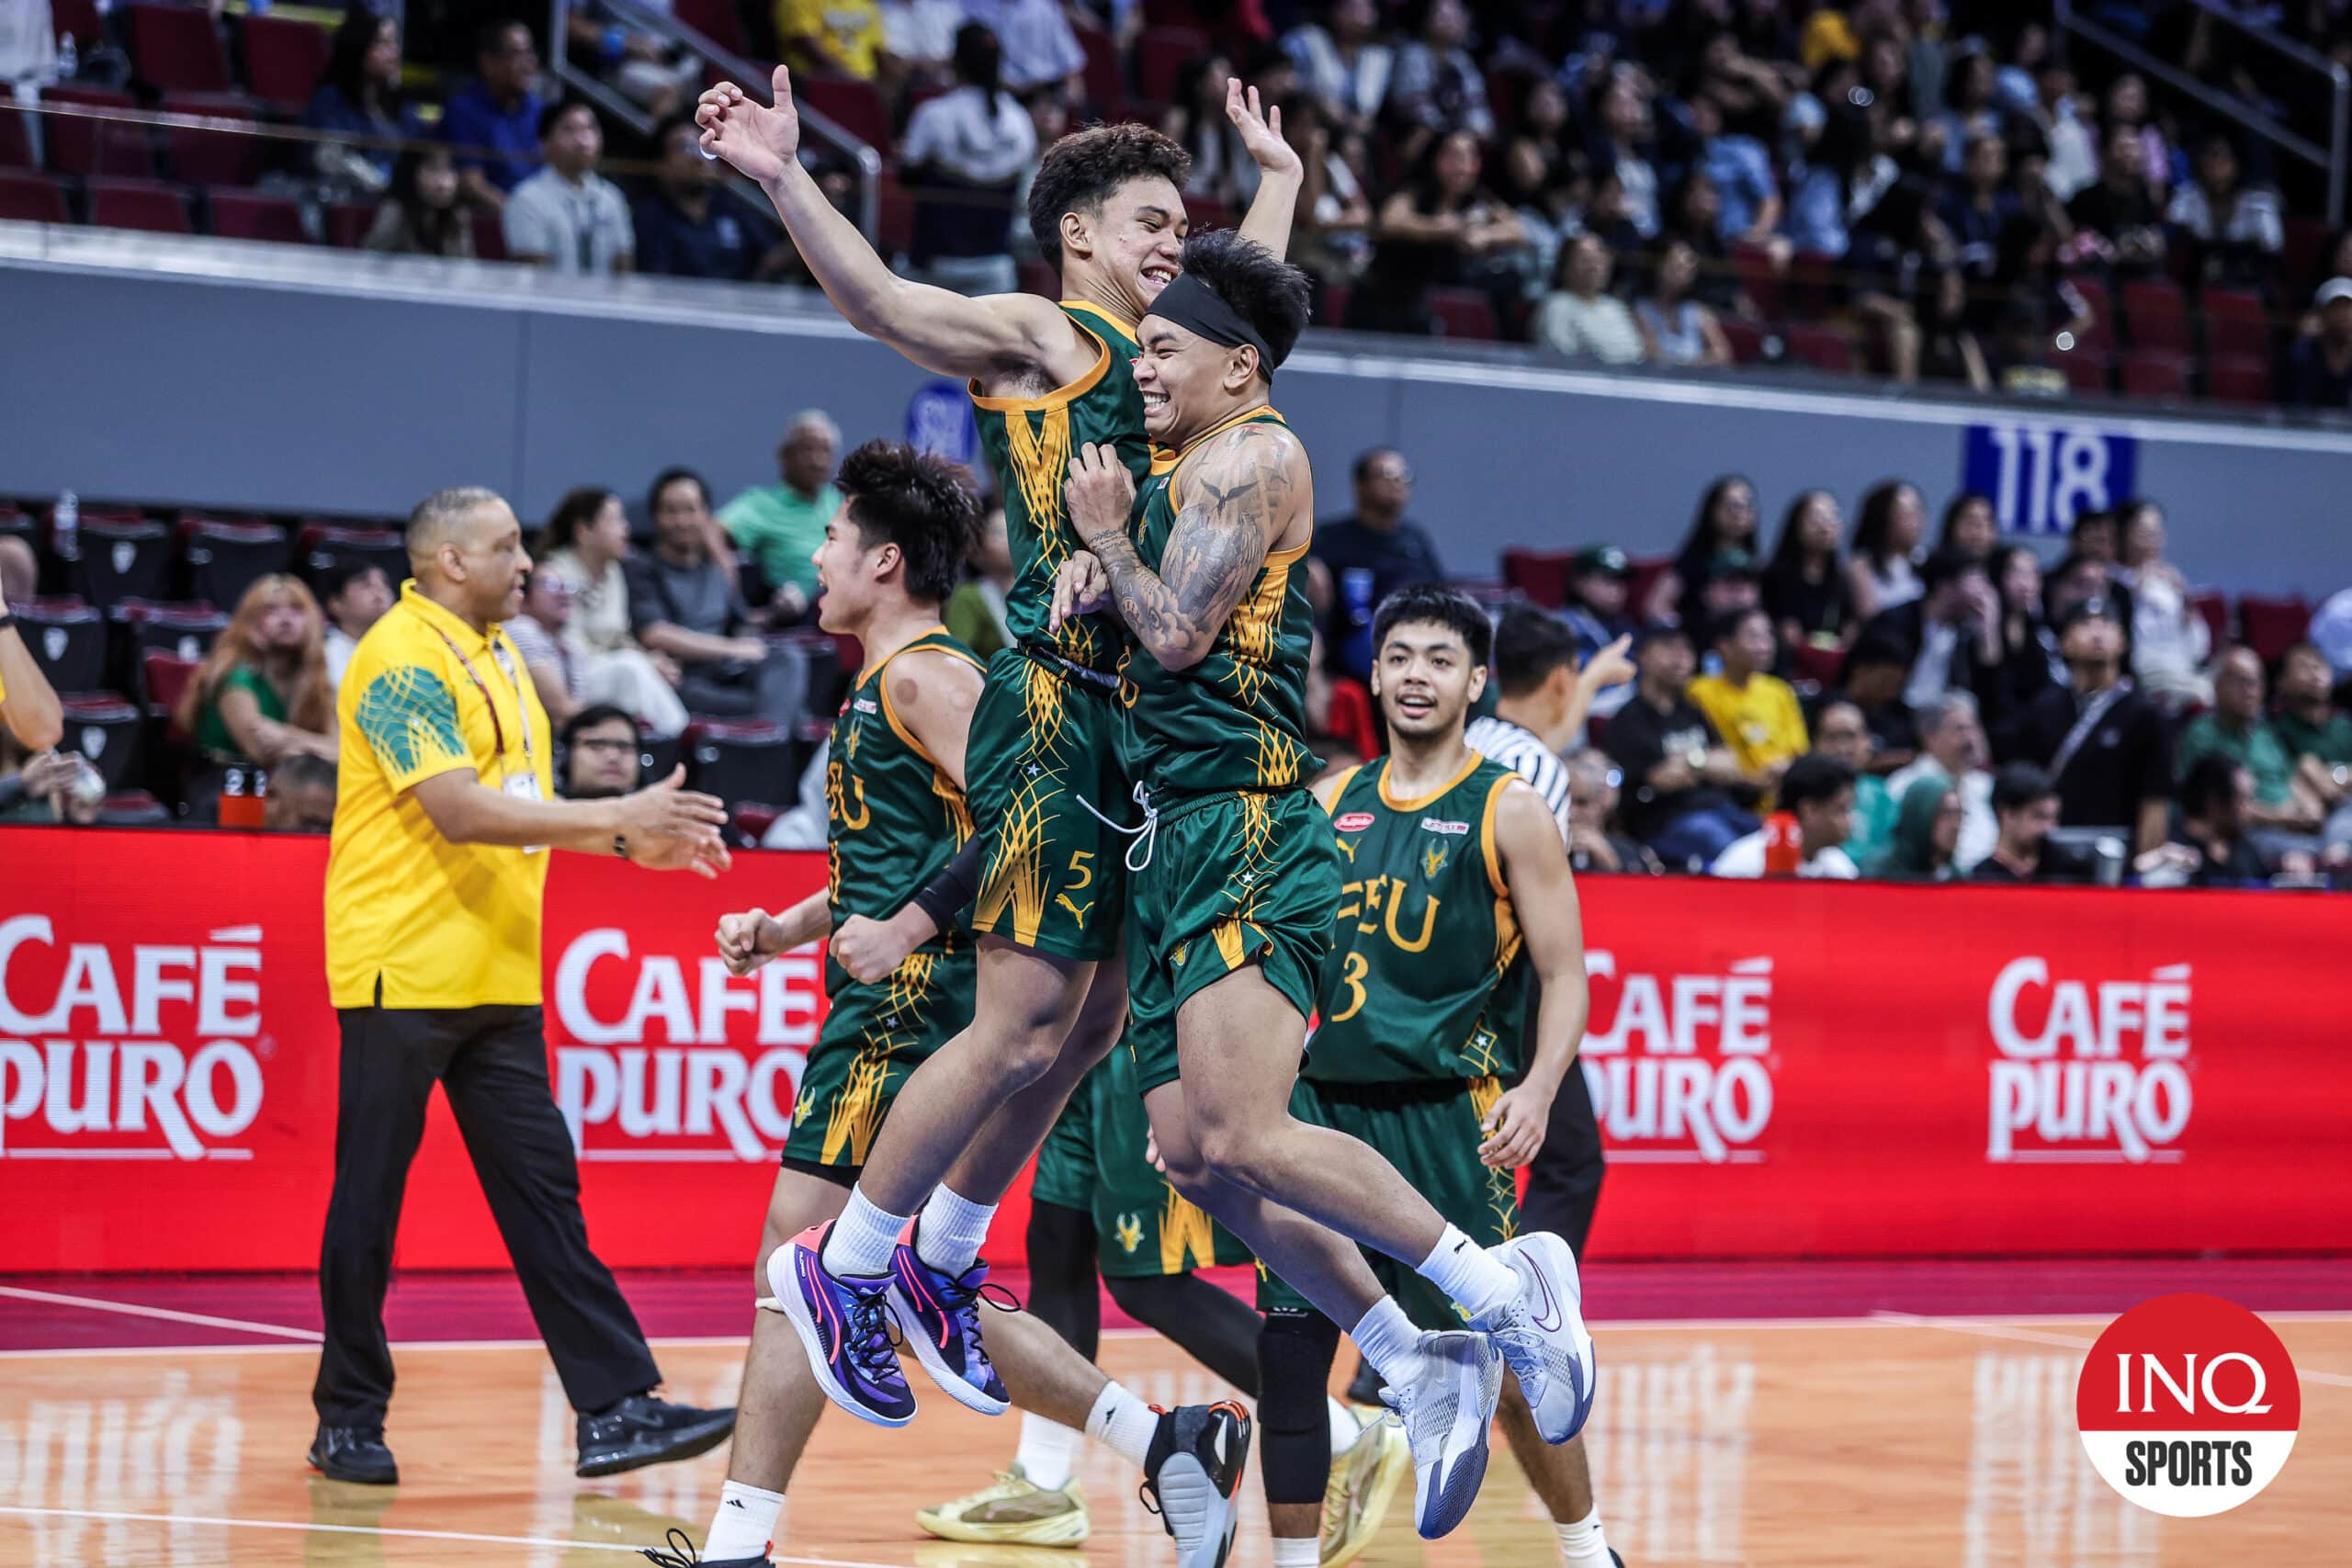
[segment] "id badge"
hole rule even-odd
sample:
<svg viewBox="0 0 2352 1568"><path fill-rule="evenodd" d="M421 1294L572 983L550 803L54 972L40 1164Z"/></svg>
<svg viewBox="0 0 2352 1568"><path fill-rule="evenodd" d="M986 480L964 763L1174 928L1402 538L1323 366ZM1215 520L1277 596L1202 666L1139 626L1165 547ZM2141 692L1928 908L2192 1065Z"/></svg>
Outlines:
<svg viewBox="0 0 2352 1568"><path fill-rule="evenodd" d="M543 799L536 773L527 771L519 774L510 774L504 778L502 787L504 794L517 799L537 803ZM546 846L524 846L524 853L530 854L541 853Z"/></svg>

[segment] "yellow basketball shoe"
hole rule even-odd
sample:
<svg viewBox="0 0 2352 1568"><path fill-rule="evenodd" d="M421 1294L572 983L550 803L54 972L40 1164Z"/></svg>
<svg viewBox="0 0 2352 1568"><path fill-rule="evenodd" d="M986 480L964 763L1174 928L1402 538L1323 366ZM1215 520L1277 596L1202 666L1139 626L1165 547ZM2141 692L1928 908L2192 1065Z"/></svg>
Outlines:
<svg viewBox="0 0 2352 1568"><path fill-rule="evenodd" d="M916 1513L917 1523L925 1532L944 1540L975 1543L1076 1546L1088 1539L1091 1524L1080 1483L1074 1475L1064 1487L1049 1490L1035 1485L1017 1461L1000 1473L995 1483L971 1495Z"/></svg>
<svg viewBox="0 0 2352 1568"><path fill-rule="evenodd" d="M1379 1530L1397 1487L1413 1472L1411 1450L1401 1425L1386 1418L1385 1411L1354 1410L1361 1427L1359 1438L1346 1452L1333 1457L1324 1503L1318 1568L1340 1568L1363 1554Z"/></svg>

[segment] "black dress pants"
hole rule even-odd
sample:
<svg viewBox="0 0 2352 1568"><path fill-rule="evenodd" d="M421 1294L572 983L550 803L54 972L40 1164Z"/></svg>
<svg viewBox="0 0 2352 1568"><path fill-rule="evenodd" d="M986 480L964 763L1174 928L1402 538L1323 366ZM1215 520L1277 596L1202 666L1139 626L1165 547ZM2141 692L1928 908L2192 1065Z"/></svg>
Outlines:
<svg viewBox="0 0 2352 1568"><path fill-rule="evenodd" d="M433 1086L442 1084L538 1328L573 1407L591 1412L655 1386L661 1376L637 1322L611 1274L589 1248L571 1137L551 1094L540 1007L490 1006L463 1009L340 1009L341 1054L334 1179L322 1247L320 1277L325 1337L312 1401L324 1425L369 1427L382 1424L395 1377L381 1315L407 1176L423 1134Z"/></svg>

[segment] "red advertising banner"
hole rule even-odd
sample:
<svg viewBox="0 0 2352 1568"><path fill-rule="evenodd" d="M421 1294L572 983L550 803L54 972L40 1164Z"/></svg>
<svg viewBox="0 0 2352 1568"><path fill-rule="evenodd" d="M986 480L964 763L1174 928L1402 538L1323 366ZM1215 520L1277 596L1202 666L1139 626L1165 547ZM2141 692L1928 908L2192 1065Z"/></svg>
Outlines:
<svg viewBox="0 0 2352 1568"><path fill-rule="evenodd" d="M2275 895L1591 879L1581 885L1594 1007L1582 1060L1612 1163L1593 1244L1600 1257L1769 1257L2352 1247L2352 1078L2341 1057L2346 987L2332 965L2352 947L2352 900ZM338 1043L321 966L323 841L258 835L0 829L0 1271L310 1268L314 1262L334 1156ZM579 1145L592 1237L613 1265L739 1267L748 1262L824 1003L817 952L789 953L748 979L727 976L710 944L720 912L791 902L820 884L820 856L747 854L718 883L561 855L551 877L545 944L550 1082ZM454 1129L439 1104L409 1187L399 1259L407 1268L503 1267L504 1256ZM1025 1193L998 1221L1001 1237L1022 1234Z"/></svg>

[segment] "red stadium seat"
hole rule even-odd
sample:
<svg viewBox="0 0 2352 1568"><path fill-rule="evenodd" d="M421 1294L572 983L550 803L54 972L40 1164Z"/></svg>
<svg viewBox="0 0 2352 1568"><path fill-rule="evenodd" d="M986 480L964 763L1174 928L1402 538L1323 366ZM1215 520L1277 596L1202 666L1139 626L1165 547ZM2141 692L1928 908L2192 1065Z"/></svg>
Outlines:
<svg viewBox="0 0 2352 1568"><path fill-rule="evenodd" d="M215 190L208 193L212 232L220 237L295 243L308 243L299 206L288 197L235 190Z"/></svg>
<svg viewBox="0 0 2352 1568"><path fill-rule="evenodd" d="M0 170L0 220L62 224L71 221L62 188L54 181L39 174Z"/></svg>
<svg viewBox="0 0 2352 1568"><path fill-rule="evenodd" d="M44 134L51 170L66 175L152 178L157 171L149 127L81 114L47 115ZM97 110L130 110L134 106L130 94L111 89L78 86L55 88L44 95L48 103Z"/></svg>
<svg viewBox="0 0 2352 1568"><path fill-rule="evenodd" d="M163 91L226 92L233 86L226 50L219 28L205 9L193 6L139 4L128 6L134 75L143 85Z"/></svg>
<svg viewBox="0 0 2352 1568"><path fill-rule="evenodd" d="M1206 35L1188 27L1147 27L1138 39L1136 51L1136 73L1139 96L1156 105L1171 102L1178 79L1189 63L1210 53L1211 44Z"/></svg>
<svg viewBox="0 0 2352 1568"><path fill-rule="evenodd" d="M1431 290L1430 308L1445 337L1468 341L1491 341L1498 336L1498 326L1492 305L1485 294L1473 290L1442 288Z"/></svg>
<svg viewBox="0 0 2352 1568"><path fill-rule="evenodd" d="M329 64L332 39L328 29L313 23L272 16L248 16L243 23L242 33L247 78L254 93L273 107L287 114L299 114L307 105Z"/></svg>
<svg viewBox="0 0 2352 1568"><path fill-rule="evenodd" d="M2141 353L2155 352L2185 357L2193 352L2187 306L2179 287L2168 278L2134 279L2124 286L2121 296L2122 316L2133 349Z"/></svg>
<svg viewBox="0 0 2352 1568"><path fill-rule="evenodd" d="M1327 286L1324 292L1321 317L1314 324L1332 328L1345 328L1352 296L1351 286L1344 283L1334 283Z"/></svg>
<svg viewBox="0 0 2352 1568"><path fill-rule="evenodd" d="M893 143L888 106L877 90L868 83L810 75L794 80L793 88L797 101L831 119L849 135L872 146L886 161L891 156Z"/></svg>
<svg viewBox="0 0 2352 1568"><path fill-rule="evenodd" d="M2065 282L2080 294L2090 314L2092 324L2078 336L2073 352L2089 351L2104 363L2112 354L2115 344L2115 308L2113 299L2103 278L2089 273L2069 276Z"/></svg>
<svg viewBox="0 0 2352 1568"><path fill-rule="evenodd" d="M192 234L186 200L176 187L153 180L94 179L87 184L88 219L93 225L158 232Z"/></svg>
<svg viewBox="0 0 2352 1568"><path fill-rule="evenodd" d="M2112 394L2112 357L2103 351L2087 349L2078 343L2076 349L2055 355L2056 366L2065 377L2070 387L2077 392L2103 395Z"/></svg>
<svg viewBox="0 0 2352 1568"><path fill-rule="evenodd" d="M259 175L267 145L260 136L234 131L171 127L164 131L174 178L186 185L232 186L250 186ZM162 103L165 111L252 123L252 108L242 100L207 95L168 94Z"/></svg>
<svg viewBox="0 0 2352 1568"><path fill-rule="evenodd" d="M1767 322L1780 319L1783 311L1783 279L1769 251L1759 246L1738 244L1732 248L1732 265L1739 286L1760 318Z"/></svg>
<svg viewBox="0 0 2352 1568"><path fill-rule="evenodd" d="M2272 351L2271 320L2260 296L2248 292L2208 288L2199 300L2207 354L2217 360L2226 358L2267 362Z"/></svg>
<svg viewBox="0 0 2352 1568"><path fill-rule="evenodd" d="M2285 222L2285 242L2280 259L2279 276L2285 280L2290 303L2298 307L2308 303L2308 292L2325 279L2318 271L2332 231L2330 224L2315 217L2289 217Z"/></svg>
<svg viewBox="0 0 2352 1568"><path fill-rule="evenodd" d="M1098 116L1107 119L1121 109L1127 96L1123 67L1116 45L1108 32L1096 28L1077 29L1077 36L1087 55L1082 78L1088 103Z"/></svg>
<svg viewBox="0 0 2352 1568"><path fill-rule="evenodd" d="M1755 363L1764 358L1764 330L1758 322L1739 316L1724 316L1718 319L1730 346L1735 362L1743 365Z"/></svg>
<svg viewBox="0 0 2352 1568"><path fill-rule="evenodd" d="M1793 325L1787 330L1785 337L1789 357L1821 370L1841 374L1852 374L1856 367L1852 343L1842 330L1829 327Z"/></svg>
<svg viewBox="0 0 2352 1568"><path fill-rule="evenodd" d="M1839 685L1844 654L1839 649L1823 648L1809 642L1797 644L1792 652L1798 682L1810 683L1818 690L1835 690Z"/></svg>
<svg viewBox="0 0 2352 1568"><path fill-rule="evenodd" d="M1535 604L1551 609L1566 604L1573 552L1514 547L1502 551L1501 567L1504 581L1522 592Z"/></svg>
<svg viewBox="0 0 2352 1568"><path fill-rule="evenodd" d="M1786 280L1786 310L1792 320L1815 321L1831 314L1839 305L1841 258L1819 253L1800 253L1791 262Z"/></svg>
<svg viewBox="0 0 2352 1568"><path fill-rule="evenodd" d="M1634 557L1631 562L1632 571L1627 586L1626 602L1630 614L1639 618L1644 605L1657 581L1672 566L1672 558L1668 556Z"/></svg>
<svg viewBox="0 0 2352 1568"><path fill-rule="evenodd" d="M2238 601L2239 618L2245 643L2267 663L2276 662L2289 648L2306 637L2311 615L2310 606L2300 595L2281 597L2248 594Z"/></svg>
<svg viewBox="0 0 2352 1568"><path fill-rule="evenodd" d="M741 26L733 0L674 0L673 14L676 19L727 51L739 54L745 53Z"/></svg>
<svg viewBox="0 0 2352 1568"><path fill-rule="evenodd" d="M475 254L478 260L503 262L508 258L501 220L497 214L484 211L475 211L471 219Z"/></svg>
<svg viewBox="0 0 2352 1568"><path fill-rule="evenodd" d="M2143 350L2125 355L2120 366L2120 385L2125 396L2139 398L2182 398L2188 394L2188 363L2181 355L2171 352Z"/></svg>
<svg viewBox="0 0 2352 1568"><path fill-rule="evenodd" d="M25 116L13 107L0 104L0 169L34 169L37 165L31 138Z"/></svg>
<svg viewBox="0 0 2352 1568"><path fill-rule="evenodd" d="M2271 368L2267 359L2232 356L2216 358L2208 365L2205 376L2205 394L2217 401L2253 406L2267 406L2275 401L2275 389Z"/></svg>
<svg viewBox="0 0 2352 1568"><path fill-rule="evenodd" d="M175 716L182 696L199 668L200 660L184 660L162 649L150 649L141 659L141 674L145 694L145 708L150 717L164 720L172 726L172 739L183 740L187 738L179 730Z"/></svg>
<svg viewBox="0 0 2352 1568"><path fill-rule="evenodd" d="M51 0L51 24L54 39L61 44L68 36L77 39L79 50L86 54L92 39L103 39L106 36L105 23L96 0Z"/></svg>
<svg viewBox="0 0 2352 1568"><path fill-rule="evenodd" d="M2219 590L2203 590L2192 595L2190 605L2207 624L2213 647L2218 649L2231 642L2229 608L2226 596Z"/></svg>
<svg viewBox="0 0 2352 1568"><path fill-rule="evenodd" d="M886 257L908 249L912 240L915 198L899 181L895 175L883 175L877 193L877 243Z"/></svg>
<svg viewBox="0 0 2352 1568"><path fill-rule="evenodd" d="M325 221L328 243L337 248L361 248L373 223L377 209L374 204L362 202L334 204L326 209Z"/></svg>
<svg viewBox="0 0 2352 1568"><path fill-rule="evenodd" d="M1183 197L1190 231L1203 231L1236 227L1236 215L1230 208L1214 197L1194 194L1188 194Z"/></svg>

